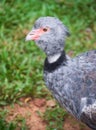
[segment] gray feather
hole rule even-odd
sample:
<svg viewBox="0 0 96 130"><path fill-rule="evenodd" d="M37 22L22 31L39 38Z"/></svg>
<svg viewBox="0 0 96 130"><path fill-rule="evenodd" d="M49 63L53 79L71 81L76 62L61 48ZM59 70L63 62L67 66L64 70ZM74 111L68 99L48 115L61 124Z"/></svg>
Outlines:
<svg viewBox="0 0 96 130"><path fill-rule="evenodd" d="M95 128L96 130L96 51L89 51L91 52L84 53L72 59L67 60L67 61L66 65L62 64L58 69L51 73L49 73L45 71L44 73L44 77L46 84L46 85L51 91L58 102L65 108L74 116L85 123L92 128Z"/></svg>

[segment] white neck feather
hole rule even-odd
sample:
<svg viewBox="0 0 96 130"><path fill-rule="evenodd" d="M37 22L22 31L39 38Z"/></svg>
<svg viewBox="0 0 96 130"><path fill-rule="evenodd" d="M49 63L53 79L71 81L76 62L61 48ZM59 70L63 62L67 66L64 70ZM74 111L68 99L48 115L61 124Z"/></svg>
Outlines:
<svg viewBox="0 0 96 130"><path fill-rule="evenodd" d="M53 63L56 62L61 55L61 53L59 53L52 56L49 56L48 59L49 63Z"/></svg>

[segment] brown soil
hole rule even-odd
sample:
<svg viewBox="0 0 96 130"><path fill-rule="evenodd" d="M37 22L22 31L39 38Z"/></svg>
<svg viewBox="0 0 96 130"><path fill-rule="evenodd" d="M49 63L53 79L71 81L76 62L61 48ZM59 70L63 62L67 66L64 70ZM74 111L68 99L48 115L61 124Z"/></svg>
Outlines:
<svg viewBox="0 0 96 130"><path fill-rule="evenodd" d="M40 117L42 116L39 116L38 112L42 114L43 113L45 112L47 107L54 107L56 105L54 100L51 100L47 101L44 99L36 99L32 100L31 98L21 98L20 101L21 102L19 106L19 104L14 104L14 107L10 106L7 106L3 109L7 109L9 112L7 116L7 119L5 119L9 122L13 120L19 119L20 120L23 116L26 120L26 123L29 129L30 130L46 130L46 127L47 125L43 118ZM90 130L90 129L75 119L69 115L64 121L64 130Z"/></svg>

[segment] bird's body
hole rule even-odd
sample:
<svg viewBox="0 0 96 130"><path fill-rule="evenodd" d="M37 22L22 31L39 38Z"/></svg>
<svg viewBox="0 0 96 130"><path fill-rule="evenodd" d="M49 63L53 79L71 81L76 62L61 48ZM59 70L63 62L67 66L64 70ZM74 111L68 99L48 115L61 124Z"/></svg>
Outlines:
<svg viewBox="0 0 96 130"><path fill-rule="evenodd" d="M40 32L37 36L38 31L37 33L33 32L33 31L29 33L26 39L28 40L36 38L35 39L35 41L38 46L43 49L47 56L44 66L44 78L46 85L53 95L58 102L63 107L74 116L86 124L91 128L94 130L96 130L96 50L87 52L80 55L72 59L67 57L64 51L64 44L65 40L62 40L68 35L68 31L66 28L58 19L51 17L43 17L45 18L41 18L36 22L35 26L38 25L36 29L40 28L39 31ZM52 23L52 22L57 22L53 24ZM54 28L57 26L56 30ZM48 26L47 27L47 28L44 27ZM31 33L32 37L30 35ZM36 37L38 36L39 38Z"/></svg>
<svg viewBox="0 0 96 130"><path fill-rule="evenodd" d="M86 123L87 125L91 127L90 124L91 121L91 125L93 124L92 128L94 128L94 130L96 130L96 51L89 51L91 52L84 53L81 55L69 60L65 59L54 71L50 70L48 69L50 68L45 67L44 73L44 77L46 85L51 91L54 96L59 103L63 107L67 109L72 115ZM86 119L87 121L89 116L89 122L90 123L86 122ZM47 66L48 62L46 65Z"/></svg>

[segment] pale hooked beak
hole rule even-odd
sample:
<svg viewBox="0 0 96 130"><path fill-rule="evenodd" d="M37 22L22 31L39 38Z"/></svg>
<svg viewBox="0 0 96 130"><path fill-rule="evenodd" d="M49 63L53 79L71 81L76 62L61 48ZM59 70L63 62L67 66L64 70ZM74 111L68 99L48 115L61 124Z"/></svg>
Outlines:
<svg viewBox="0 0 96 130"><path fill-rule="evenodd" d="M28 33L26 37L26 41L32 40L36 40L44 33L42 29L42 28L34 30L33 30Z"/></svg>

